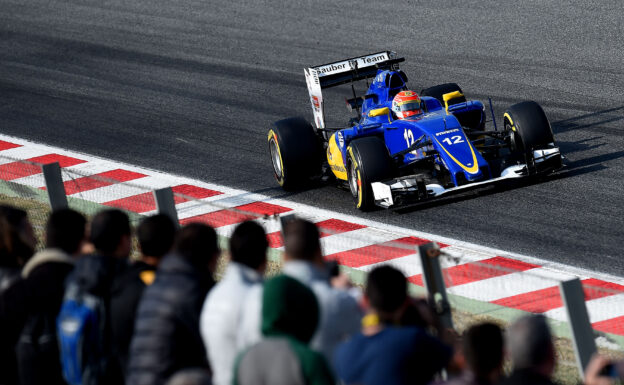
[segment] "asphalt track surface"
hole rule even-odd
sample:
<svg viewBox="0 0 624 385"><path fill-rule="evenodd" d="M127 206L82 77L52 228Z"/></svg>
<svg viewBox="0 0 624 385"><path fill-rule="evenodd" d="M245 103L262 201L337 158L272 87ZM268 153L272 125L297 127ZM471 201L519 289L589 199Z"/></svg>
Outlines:
<svg viewBox="0 0 624 385"><path fill-rule="evenodd" d="M0 132L88 153L364 217L370 219L608 273L624 276L624 92L624 4L619 0L562 2L558 1L398 1L391 3L368 1L319 2L314 1L118 0L0 0ZM380 210L362 215L355 210L349 193L329 186L292 194L281 192L273 178L266 142L266 132L271 122L294 114L312 118L302 68L385 49L395 50L408 59L403 66L414 90L449 81L459 82L469 98L493 98L497 119L511 103L531 99L541 103L551 121L557 141L568 160L567 169L545 182L524 187L464 196L424 208L400 213ZM342 101L349 89L328 91L336 106L328 110L328 123L343 124L349 118Z"/></svg>

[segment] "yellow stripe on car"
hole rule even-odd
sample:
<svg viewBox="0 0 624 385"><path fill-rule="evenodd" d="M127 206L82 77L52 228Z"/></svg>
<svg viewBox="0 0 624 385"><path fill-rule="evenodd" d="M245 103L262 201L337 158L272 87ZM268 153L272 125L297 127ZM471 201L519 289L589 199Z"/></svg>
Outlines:
<svg viewBox="0 0 624 385"><path fill-rule="evenodd" d="M436 141L448 156L463 169L469 173L474 174L476 174L479 170L477 159L473 148L469 141L467 143L471 151L472 157L472 161L473 165L470 167L468 167L463 164L454 157L437 139L438 138L434 138Z"/></svg>
<svg viewBox="0 0 624 385"><path fill-rule="evenodd" d="M347 172L344 163L342 154L336 142L336 134L332 134L329 140L329 144L327 150L327 156L328 162L332 171L337 178L343 180L347 180Z"/></svg>

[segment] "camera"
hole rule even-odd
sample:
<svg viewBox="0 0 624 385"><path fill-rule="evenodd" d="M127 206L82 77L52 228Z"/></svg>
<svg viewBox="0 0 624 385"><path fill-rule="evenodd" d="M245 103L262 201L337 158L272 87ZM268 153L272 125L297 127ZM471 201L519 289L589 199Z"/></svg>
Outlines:
<svg viewBox="0 0 624 385"><path fill-rule="evenodd" d="M600 376L604 376L612 378L620 378L616 365L613 363L608 363L599 373Z"/></svg>

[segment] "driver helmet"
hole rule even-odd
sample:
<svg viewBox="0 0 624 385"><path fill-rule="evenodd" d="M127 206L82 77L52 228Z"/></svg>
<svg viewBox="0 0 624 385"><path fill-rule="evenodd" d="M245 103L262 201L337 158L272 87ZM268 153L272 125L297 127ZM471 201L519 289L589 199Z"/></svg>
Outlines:
<svg viewBox="0 0 624 385"><path fill-rule="evenodd" d="M392 104L392 110L398 119L405 119L413 116L422 114L421 100L417 93L408 90L399 92L393 99Z"/></svg>

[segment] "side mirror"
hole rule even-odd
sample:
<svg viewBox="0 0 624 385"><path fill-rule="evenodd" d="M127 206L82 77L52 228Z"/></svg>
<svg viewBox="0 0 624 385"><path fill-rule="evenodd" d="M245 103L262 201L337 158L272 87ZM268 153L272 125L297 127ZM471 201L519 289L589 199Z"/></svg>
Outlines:
<svg viewBox="0 0 624 385"><path fill-rule="evenodd" d="M380 116L387 115L391 112L390 111L388 107L384 107L382 108L374 109L369 111L368 116L371 117L375 117Z"/></svg>

